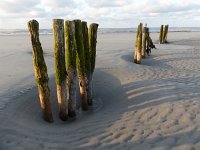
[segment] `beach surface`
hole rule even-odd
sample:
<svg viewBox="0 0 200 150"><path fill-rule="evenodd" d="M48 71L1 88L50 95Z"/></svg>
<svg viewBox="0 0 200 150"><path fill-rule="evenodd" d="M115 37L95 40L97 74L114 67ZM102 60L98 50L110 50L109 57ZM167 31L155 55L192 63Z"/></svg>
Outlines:
<svg viewBox="0 0 200 150"><path fill-rule="evenodd" d="M200 150L200 46L200 32L169 32L168 38L169 44L157 45L158 33L152 33L151 36L157 48L152 50L151 56L147 56L140 65L133 63L133 55L136 33L116 33L98 34L97 52L96 69L94 74L93 85L94 106L89 111L85 112L79 111L76 119L72 119L64 122L59 119L54 75L53 42L53 35L41 35L40 37L45 56L45 60L47 64L50 81L50 86L52 98L54 122L50 124L42 120L38 93L33 72L32 58L30 38L28 35L0 36L0 108L0 150L75 150L73 149L110 150L147 150L151 149L160 150L191 150L195 149Z"/></svg>

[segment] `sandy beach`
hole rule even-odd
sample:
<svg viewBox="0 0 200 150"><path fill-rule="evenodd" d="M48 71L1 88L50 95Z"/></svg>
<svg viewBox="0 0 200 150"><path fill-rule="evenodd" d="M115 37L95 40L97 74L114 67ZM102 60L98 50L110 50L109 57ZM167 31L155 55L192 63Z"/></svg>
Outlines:
<svg viewBox="0 0 200 150"><path fill-rule="evenodd" d="M54 122L50 124L42 120L37 89L33 72L31 45L29 35L0 36L0 71L1 69L0 79L0 150L75 150L73 149L110 150L147 150L151 149L158 150L191 150L195 149L200 150L200 58L200 32L169 32L168 36L169 44L158 45L158 33L151 33L151 37L157 48L152 50L151 56L144 59L140 65L133 63L133 55L136 33L116 33L98 34L97 52L96 69L94 75L93 86L94 106L87 112L79 111L77 119L64 122L59 119L54 75L53 44L53 35L41 35L40 37L48 69L52 97Z"/></svg>

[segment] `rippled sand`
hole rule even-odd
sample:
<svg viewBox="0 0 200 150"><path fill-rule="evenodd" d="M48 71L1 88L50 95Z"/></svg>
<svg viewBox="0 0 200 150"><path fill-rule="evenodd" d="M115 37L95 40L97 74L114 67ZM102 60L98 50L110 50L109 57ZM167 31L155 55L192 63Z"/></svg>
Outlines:
<svg viewBox="0 0 200 150"><path fill-rule="evenodd" d="M53 101L53 105L54 123L50 124L43 121L41 115L38 96L33 74L31 51L29 36L0 36L1 53L0 66L1 71L0 78L1 87L0 98L0 150L54 149L85 149L98 150L111 149L115 150L128 149L142 150L153 149L180 149L178 150L200 149L200 42L200 33L188 32L180 32L176 33L169 33L168 39L170 43L162 45L156 45L157 49L153 49L151 56L148 57L139 65L133 63L133 49L135 41L135 33L124 33L102 34L98 35L97 61L93 84L94 88L94 107L87 112L80 111L76 120L70 120L66 122L59 121L56 96L53 63L53 50L52 35L41 36L42 45L45 52L45 58L47 62L49 74L51 78L50 82ZM158 33L152 33L152 39L157 44Z"/></svg>

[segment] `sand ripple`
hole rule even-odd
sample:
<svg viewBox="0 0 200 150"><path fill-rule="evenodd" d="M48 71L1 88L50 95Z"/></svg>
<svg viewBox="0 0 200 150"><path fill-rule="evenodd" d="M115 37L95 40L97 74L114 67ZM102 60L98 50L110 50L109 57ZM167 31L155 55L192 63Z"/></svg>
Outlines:
<svg viewBox="0 0 200 150"><path fill-rule="evenodd" d="M94 75L94 106L87 112L80 111L76 120L70 120L66 122L60 121L57 115L58 111L55 99L55 91L53 92L54 114L55 121L51 124L46 123L41 119L38 99L36 89L28 90L20 95L5 107L0 103L2 110L0 117L1 121L0 128L0 149L21 149L52 149L56 150L67 149L114 149L137 149L135 150L161 149L166 150L177 149L181 150L186 149L200 149L200 94L199 90L200 82L200 51L191 46L181 45L179 41L179 45L172 44L168 45L157 46L159 49L153 50L152 55L143 61L141 65L132 64L132 54L131 50L119 50L119 46L112 46L111 51L102 48L97 57L97 68ZM53 81L51 87L55 86Z"/></svg>

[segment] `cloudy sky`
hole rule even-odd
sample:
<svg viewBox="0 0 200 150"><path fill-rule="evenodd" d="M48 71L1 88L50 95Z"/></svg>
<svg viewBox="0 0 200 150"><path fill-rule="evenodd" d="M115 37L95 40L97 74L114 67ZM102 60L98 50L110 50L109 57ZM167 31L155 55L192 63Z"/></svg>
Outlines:
<svg viewBox="0 0 200 150"><path fill-rule="evenodd" d="M39 21L40 25L40 28L52 28L52 18L61 18L70 20L75 19L81 19L87 21L88 23L95 22L100 24L100 27L135 27L140 22L147 23L151 27L157 27L161 24L169 24L170 26L183 27L200 27L200 0L0 0L0 29L7 29L5 28L14 29L20 29L27 28L27 21L31 19L35 19Z"/></svg>

